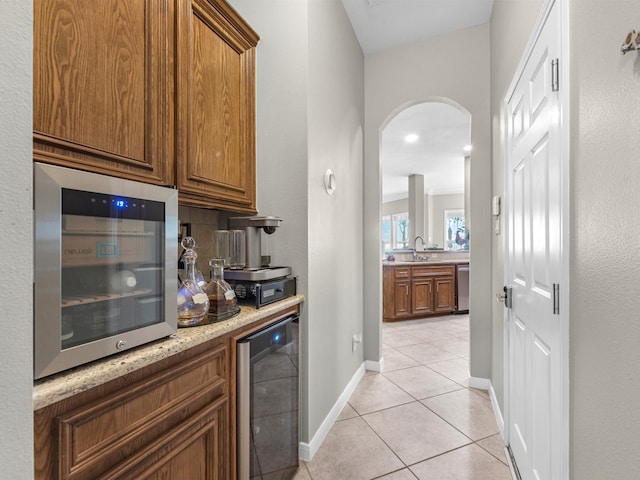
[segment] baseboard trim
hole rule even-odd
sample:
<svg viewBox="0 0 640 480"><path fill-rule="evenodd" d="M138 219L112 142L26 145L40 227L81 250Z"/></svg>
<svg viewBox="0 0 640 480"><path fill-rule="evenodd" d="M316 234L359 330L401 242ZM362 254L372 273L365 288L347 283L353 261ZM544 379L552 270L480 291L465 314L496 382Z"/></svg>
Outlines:
<svg viewBox="0 0 640 480"><path fill-rule="evenodd" d="M501 438L504 444L505 439L504 424L504 420L497 398L494 388L490 380L486 379L470 377L469 383L471 387L483 389L488 391L492 408L500 433ZM512 462L511 453L508 447L505 445L504 449L511 476L513 480L522 480L517 470Z"/></svg>
<svg viewBox="0 0 640 480"><path fill-rule="evenodd" d="M353 392L364 375L367 362L363 362L355 373L334 405L309 443L299 442L299 458L305 461L311 461L342 411L346 405ZM381 365L383 361L370 363Z"/></svg>
<svg viewBox="0 0 640 480"><path fill-rule="evenodd" d="M492 408L502 437L504 440L504 421L499 405L495 392L491 383L489 390L489 392Z"/></svg>
<svg viewBox="0 0 640 480"><path fill-rule="evenodd" d="M380 361L376 362L377 361L366 360L364 364L366 370L370 371L381 372L384 370L384 358L381 358Z"/></svg>
<svg viewBox="0 0 640 480"><path fill-rule="evenodd" d="M478 377L475 377L469 376L469 387L484 390L489 390L491 383L490 379Z"/></svg>
<svg viewBox="0 0 640 480"><path fill-rule="evenodd" d="M469 376L469 387L488 391L493 412L503 440L505 439L504 430L504 421L494 389L490 379Z"/></svg>

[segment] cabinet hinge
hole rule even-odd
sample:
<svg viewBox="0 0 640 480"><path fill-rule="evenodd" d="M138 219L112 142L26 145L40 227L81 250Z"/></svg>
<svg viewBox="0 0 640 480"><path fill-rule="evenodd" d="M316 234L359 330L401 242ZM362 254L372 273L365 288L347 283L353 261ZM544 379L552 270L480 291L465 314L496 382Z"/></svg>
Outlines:
<svg viewBox="0 0 640 480"><path fill-rule="evenodd" d="M552 91L556 93L559 89L559 58L558 60L557 58L552 60L551 65L551 81Z"/></svg>
<svg viewBox="0 0 640 480"><path fill-rule="evenodd" d="M560 313L560 301L559 284L554 283L553 286L553 314L555 315L559 315Z"/></svg>

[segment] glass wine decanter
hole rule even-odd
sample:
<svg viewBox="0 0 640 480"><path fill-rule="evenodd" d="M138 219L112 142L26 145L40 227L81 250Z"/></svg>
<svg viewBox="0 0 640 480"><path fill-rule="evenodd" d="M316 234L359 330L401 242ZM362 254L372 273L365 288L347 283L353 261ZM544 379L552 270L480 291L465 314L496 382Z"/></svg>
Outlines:
<svg viewBox="0 0 640 480"><path fill-rule="evenodd" d="M207 296L198 284L196 277L196 261L198 256L195 251L196 243L192 237L186 237L182 240L181 244L185 251L183 255L184 267L184 274L183 279L178 289L177 303L178 327L185 327L201 325L209 322L207 318L207 314L209 307L209 301Z"/></svg>
<svg viewBox="0 0 640 480"><path fill-rule="evenodd" d="M225 261L221 258L214 258L209 261L211 272L211 278L208 284L203 288L208 297L209 303L209 309L208 316L211 322L224 320L233 316L240 312L240 307L237 303L235 292L224 279L224 267Z"/></svg>

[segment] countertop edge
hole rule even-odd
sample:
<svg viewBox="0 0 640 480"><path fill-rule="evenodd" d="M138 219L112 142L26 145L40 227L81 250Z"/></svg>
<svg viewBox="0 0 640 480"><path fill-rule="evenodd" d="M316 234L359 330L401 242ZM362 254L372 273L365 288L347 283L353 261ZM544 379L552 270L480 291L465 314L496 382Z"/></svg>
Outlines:
<svg viewBox="0 0 640 480"><path fill-rule="evenodd" d="M252 324L288 308L303 303L304 296L298 295L258 308L242 305L240 314L230 319L214 324L179 329L174 334L128 351L116 354L51 376L34 382L33 395L33 411L37 410L135 371L153 363L172 356L208 341L222 336L241 328Z"/></svg>
<svg viewBox="0 0 640 480"><path fill-rule="evenodd" d="M382 262L383 266L390 266L399 265L404 266L411 265L418 266L441 265L454 264L452 265L466 264L470 264L469 259L442 260L438 259L439 260L409 261L389 261L385 260Z"/></svg>

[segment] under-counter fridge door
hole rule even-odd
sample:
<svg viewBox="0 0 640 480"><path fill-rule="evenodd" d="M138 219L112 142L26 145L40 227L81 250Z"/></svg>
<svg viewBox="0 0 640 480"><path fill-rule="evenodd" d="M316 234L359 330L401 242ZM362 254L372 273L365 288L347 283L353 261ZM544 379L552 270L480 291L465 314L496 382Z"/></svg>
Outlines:
<svg viewBox="0 0 640 480"><path fill-rule="evenodd" d="M299 336L298 315L293 315L238 341L237 350L237 431L238 480L271 478L275 476L283 480L293 478L298 468L299 418L299 392L298 356Z"/></svg>

